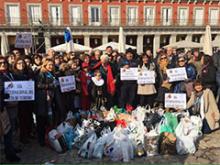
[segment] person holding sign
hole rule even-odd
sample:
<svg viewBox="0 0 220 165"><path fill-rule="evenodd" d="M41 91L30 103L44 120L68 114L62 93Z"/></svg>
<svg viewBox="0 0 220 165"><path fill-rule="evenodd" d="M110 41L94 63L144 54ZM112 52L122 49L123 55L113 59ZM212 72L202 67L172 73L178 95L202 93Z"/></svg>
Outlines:
<svg viewBox="0 0 220 165"><path fill-rule="evenodd" d="M126 108L127 111L131 112L134 108L135 97L137 92L137 85L136 80L125 80L121 81L121 94L119 102L119 107L124 108ZM124 71L132 67L137 67L138 65L136 59L134 57L133 51L129 49L129 50L126 51L125 58L121 58L119 62L120 69L121 68L123 68Z"/></svg>
<svg viewBox="0 0 220 165"><path fill-rule="evenodd" d="M219 127L219 122L220 116L218 108L213 93L210 89L204 87L201 80L196 80L193 85L194 85L194 91L191 96L190 99L187 104L187 108L188 108L191 115L197 115L201 117L203 121L203 125L202 130L203 133L210 133L214 130L218 129Z"/></svg>
<svg viewBox="0 0 220 165"><path fill-rule="evenodd" d="M174 84L174 93L187 93L187 95L189 98L193 89L193 82L196 78L197 73L196 70L195 66L193 64L189 64L188 65L187 60L184 55L185 54L180 54L178 57L177 63L177 67L180 68L184 67L186 69L187 79L184 81L179 81Z"/></svg>
<svg viewBox="0 0 220 165"><path fill-rule="evenodd" d="M30 143L28 139L31 133L33 124L32 121L33 121L32 116L32 112L33 102L25 101L19 101L18 104L18 115L20 131L20 141L24 144ZM31 80L33 77L32 73L27 67L25 62L23 58L18 58L15 62L13 68L14 75L16 79L16 81L22 81Z"/></svg>
<svg viewBox="0 0 220 165"><path fill-rule="evenodd" d="M140 95L140 104L141 106L145 106L148 105L153 106L154 94L156 94L156 89L154 83L146 84L148 83L143 83L145 84L138 84L138 87L137 94ZM155 69L155 65L154 63L150 61L150 59L147 54L143 54L141 57L140 64L138 67L139 68L138 72L139 70L138 74L144 74L142 73L146 71L150 71L154 72L154 81L155 83L155 74L156 76Z"/></svg>
<svg viewBox="0 0 220 165"><path fill-rule="evenodd" d="M12 135L12 131L13 131L12 127L12 123L10 119L11 118L9 113L8 112L9 109L7 109L6 102L3 100L9 98L9 95L5 93L4 92L4 82L13 80L13 75L9 72L8 67L9 66L5 58L1 56L0 57L0 114L1 112L0 119L0 137L3 136L4 140L4 148L6 159L11 162L16 162L20 161L20 159L16 154L16 150L13 144ZM9 122L2 118L2 114L5 113L9 118ZM8 126L4 128L6 129L2 129L3 125ZM1 123L4 122L6 123Z"/></svg>

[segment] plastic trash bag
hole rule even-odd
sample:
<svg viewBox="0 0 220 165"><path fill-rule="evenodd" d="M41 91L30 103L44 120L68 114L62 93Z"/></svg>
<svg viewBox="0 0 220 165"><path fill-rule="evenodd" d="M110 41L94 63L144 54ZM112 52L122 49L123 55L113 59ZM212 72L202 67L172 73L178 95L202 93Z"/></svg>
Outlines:
<svg viewBox="0 0 220 165"><path fill-rule="evenodd" d="M69 150L72 149L73 144L75 136L74 131L72 128L70 128L66 129L66 131L64 132L64 136L66 141L67 146Z"/></svg>
<svg viewBox="0 0 220 165"><path fill-rule="evenodd" d="M57 127L57 131L62 134L64 134L64 132L65 132L69 129L73 129L73 127L67 122L63 122Z"/></svg>
<svg viewBox="0 0 220 165"><path fill-rule="evenodd" d="M114 121L116 117L116 116L115 112L113 108L111 108L105 119L107 121Z"/></svg>
<svg viewBox="0 0 220 165"><path fill-rule="evenodd" d="M93 133L82 146L79 150L78 152L79 156L83 157L84 158L91 158L93 153L94 148L97 140L97 137L95 133Z"/></svg>
<svg viewBox="0 0 220 165"><path fill-rule="evenodd" d="M119 127L119 128L116 127L113 132L112 138L109 141L106 145L104 149L104 152L106 156L110 156L108 157L113 161L119 161L123 160L123 162L128 162L132 159L134 158L134 151L133 146L131 141L128 137L127 130L124 129Z"/></svg>
<svg viewBox="0 0 220 165"><path fill-rule="evenodd" d="M61 134L56 130L55 129L51 130L48 134L49 142L52 148L57 152L62 153L60 152L64 152L68 149L67 148L66 144L65 139L62 134Z"/></svg>
<svg viewBox="0 0 220 165"><path fill-rule="evenodd" d="M191 154L196 152L196 146L195 144L198 138L202 135L201 131L202 125L202 120L200 117L194 116L190 116L192 117L188 117L182 118L175 131L175 133L177 137L177 141L176 145L177 153L181 155L191 153Z"/></svg>
<svg viewBox="0 0 220 165"><path fill-rule="evenodd" d="M160 136L155 130L152 130L145 135L144 144L144 148L147 154L147 156L155 156L159 154L158 151L159 140Z"/></svg>
<svg viewBox="0 0 220 165"><path fill-rule="evenodd" d="M160 133L166 132L173 133L174 133L176 128L178 124L177 117L173 114L169 112L168 112L164 114L160 124Z"/></svg>

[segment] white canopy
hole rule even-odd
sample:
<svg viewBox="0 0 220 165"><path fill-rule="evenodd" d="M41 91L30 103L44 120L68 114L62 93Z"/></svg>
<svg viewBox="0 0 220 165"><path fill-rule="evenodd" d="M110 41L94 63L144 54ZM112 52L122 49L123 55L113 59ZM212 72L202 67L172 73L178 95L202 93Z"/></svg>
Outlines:
<svg viewBox="0 0 220 165"><path fill-rule="evenodd" d="M220 40L214 40L213 42L212 40L212 45L213 47L217 47L220 48Z"/></svg>
<svg viewBox="0 0 220 165"><path fill-rule="evenodd" d="M92 49L90 47L82 45L75 43L73 43L72 46L72 50L75 52L89 51ZM53 49L54 51L67 52L69 49L69 44L65 43L64 44L58 45L54 47L50 48Z"/></svg>
<svg viewBox="0 0 220 165"><path fill-rule="evenodd" d="M203 52L208 55L212 55L213 54L212 47L212 42L211 33L211 29L209 25L207 25L206 28L205 35L203 43Z"/></svg>
<svg viewBox="0 0 220 165"><path fill-rule="evenodd" d="M164 48L172 47L173 48L202 48L203 45L199 43L194 42L185 40L183 40L178 42L177 42L169 44L169 45L164 46Z"/></svg>
<svg viewBox="0 0 220 165"><path fill-rule="evenodd" d="M119 43L115 42L110 42L105 44L104 44L98 47L94 48L94 50L99 50L103 51L106 50L107 47L110 46L114 49L112 50L119 50ZM129 45L125 45L125 49L131 48L132 49L136 49L136 47L134 46Z"/></svg>
<svg viewBox="0 0 220 165"><path fill-rule="evenodd" d="M4 31L1 36L1 53L0 54L3 54L1 55L6 56L9 50L8 38L7 37Z"/></svg>

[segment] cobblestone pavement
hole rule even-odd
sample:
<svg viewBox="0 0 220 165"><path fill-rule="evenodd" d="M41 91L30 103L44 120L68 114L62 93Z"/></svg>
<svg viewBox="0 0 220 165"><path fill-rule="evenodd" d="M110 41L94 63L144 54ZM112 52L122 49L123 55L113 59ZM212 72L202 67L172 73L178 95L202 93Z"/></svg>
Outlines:
<svg viewBox="0 0 220 165"><path fill-rule="evenodd" d="M187 155L182 156L178 155L173 156L169 155L150 157L135 158L135 160L132 160L131 163L138 164L154 163L155 164L175 163L188 164L196 164L194 163L205 164L220 163L220 130L217 131L212 133L213 134L206 135L202 138L198 144L198 149L195 154ZM36 141L37 140L33 140L30 144L21 146L23 151L18 155L22 158L20 163L26 163L43 164L46 162L60 163L71 164L107 164L114 163L105 158L102 160L93 159L89 160L81 158L77 156L77 150L69 151L63 154L58 154L50 148L46 147L40 147ZM1 159L0 163L9 163L4 158L4 154L0 154ZM118 164L122 162L116 162Z"/></svg>

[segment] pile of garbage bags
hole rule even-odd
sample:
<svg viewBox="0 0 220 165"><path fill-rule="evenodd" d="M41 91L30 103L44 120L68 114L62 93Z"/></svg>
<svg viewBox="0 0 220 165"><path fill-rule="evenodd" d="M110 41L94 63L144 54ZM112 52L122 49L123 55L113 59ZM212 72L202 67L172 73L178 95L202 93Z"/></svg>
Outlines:
<svg viewBox="0 0 220 165"><path fill-rule="evenodd" d="M185 112L170 112L161 108L141 107L137 107L133 112L129 113L122 109L120 109L115 106L110 111L92 112L92 117L84 118L81 124L72 124L75 117L71 112L68 113L66 121L60 124L57 128L50 131L48 137L51 147L58 152L64 152L77 147L79 156L88 159L93 158L102 159L104 156L113 161L119 161L128 162L136 157L149 156L155 156L161 154L190 154L195 153L197 140L202 136L201 128L202 130L202 119L198 116L189 116L189 113Z"/></svg>

